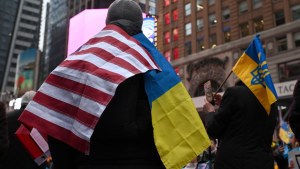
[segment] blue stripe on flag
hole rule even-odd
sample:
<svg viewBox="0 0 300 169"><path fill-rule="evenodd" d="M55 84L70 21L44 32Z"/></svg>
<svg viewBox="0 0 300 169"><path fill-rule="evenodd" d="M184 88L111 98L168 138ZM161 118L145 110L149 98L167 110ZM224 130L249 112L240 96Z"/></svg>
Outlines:
<svg viewBox="0 0 300 169"><path fill-rule="evenodd" d="M149 52L155 61L163 71L158 71L154 70L150 71L145 74L145 81L147 81L151 80L151 85L148 84L150 83L145 83L145 85L146 91L149 97L149 102L151 103L162 95L182 80L176 75L176 73L171 65L160 53L146 37L142 34L138 34L133 37L137 39L138 39Z"/></svg>

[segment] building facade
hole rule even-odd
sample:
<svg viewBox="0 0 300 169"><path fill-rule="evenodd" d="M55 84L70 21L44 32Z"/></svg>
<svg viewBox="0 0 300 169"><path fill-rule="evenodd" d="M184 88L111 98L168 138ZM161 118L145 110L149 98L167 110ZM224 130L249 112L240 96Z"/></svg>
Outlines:
<svg viewBox="0 0 300 169"><path fill-rule="evenodd" d="M41 12L42 6L42 0L20 0L18 4L18 10L16 15L15 22L13 30L11 34L11 40L10 44L8 48L7 58L5 67L4 76L1 89L2 92L7 91L13 92L15 85L15 79L16 71L18 56L21 52L29 48L38 48L39 37L40 27Z"/></svg>
<svg viewBox="0 0 300 169"><path fill-rule="evenodd" d="M182 78L192 97L196 98L204 95L203 85L207 80L211 80L213 89L216 90L222 83L239 57L247 47L256 34L259 34L264 46L271 75L276 86L283 87L282 85L288 82L294 84L294 80L300 77L300 0L224 0L220 1L216 0L163 0L157 2L158 26L158 48L171 63ZM221 91L234 84L237 79L233 74L225 83ZM285 100L291 97L291 91L286 91L290 94L279 95L282 103L285 102L287 106L290 100Z"/></svg>
<svg viewBox="0 0 300 169"><path fill-rule="evenodd" d="M45 76L54 69L55 69L58 64L65 58L66 54L66 43L68 24L67 25L68 19L68 12L67 14L68 9L67 0L51 0L49 4L47 6L47 10L45 31L44 50L43 59L45 63L44 64L44 65L48 65L46 71Z"/></svg>
<svg viewBox="0 0 300 169"><path fill-rule="evenodd" d="M0 7L1 5L0 12L0 43L1 41L0 50L0 89L2 89L3 82L5 74L6 67L6 63L7 61L11 42L15 24L17 14L20 0L13 0L9 1L5 0L0 0ZM6 91L1 91L1 99L3 94L4 96Z"/></svg>

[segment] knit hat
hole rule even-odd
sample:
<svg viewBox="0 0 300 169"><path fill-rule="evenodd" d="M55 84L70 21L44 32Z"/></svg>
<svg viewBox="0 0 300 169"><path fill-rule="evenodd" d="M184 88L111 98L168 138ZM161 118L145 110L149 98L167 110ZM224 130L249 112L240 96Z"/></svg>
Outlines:
<svg viewBox="0 0 300 169"><path fill-rule="evenodd" d="M30 90L32 91L30 91L24 92L26 93L22 96L21 105L23 105L28 104L32 99L36 93L37 92Z"/></svg>
<svg viewBox="0 0 300 169"><path fill-rule="evenodd" d="M143 20L142 11L140 7L135 1L131 0L115 0L110 6L108 11L106 20L106 24L109 24L116 21L120 20L124 20L129 21L140 29L142 28Z"/></svg>

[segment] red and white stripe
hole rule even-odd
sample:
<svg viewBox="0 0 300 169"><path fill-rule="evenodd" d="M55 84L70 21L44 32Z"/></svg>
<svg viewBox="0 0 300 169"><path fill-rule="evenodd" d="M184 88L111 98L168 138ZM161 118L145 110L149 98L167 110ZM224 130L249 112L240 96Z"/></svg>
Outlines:
<svg viewBox="0 0 300 169"><path fill-rule="evenodd" d="M48 77L42 85L33 99L26 108L19 119L22 123L31 128L33 127L44 133L62 141L68 144L72 147L87 154L89 153L89 142L99 118L114 95L119 84L130 77L140 73L144 73L149 70L159 69L156 64L148 53L139 43L120 28L114 25L108 25L98 34L92 38L77 51L63 61Z"/></svg>

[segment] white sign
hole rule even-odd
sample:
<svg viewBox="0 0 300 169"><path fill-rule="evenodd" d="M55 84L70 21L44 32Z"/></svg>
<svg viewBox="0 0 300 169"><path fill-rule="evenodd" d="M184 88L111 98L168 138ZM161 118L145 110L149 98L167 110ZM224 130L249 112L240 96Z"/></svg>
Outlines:
<svg viewBox="0 0 300 169"><path fill-rule="evenodd" d="M277 92L278 97L291 96L292 96L295 85L297 80L293 80L295 81L290 81L279 83L274 84L276 92Z"/></svg>
<svg viewBox="0 0 300 169"><path fill-rule="evenodd" d="M287 96L291 96L293 95L293 91L297 80L292 80L294 81L290 81L279 83L274 84L275 89L279 98L282 97ZM205 96L197 96L199 97L194 97L192 98L194 102L196 108L201 110L204 103ZM223 92L219 94L223 95Z"/></svg>

